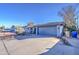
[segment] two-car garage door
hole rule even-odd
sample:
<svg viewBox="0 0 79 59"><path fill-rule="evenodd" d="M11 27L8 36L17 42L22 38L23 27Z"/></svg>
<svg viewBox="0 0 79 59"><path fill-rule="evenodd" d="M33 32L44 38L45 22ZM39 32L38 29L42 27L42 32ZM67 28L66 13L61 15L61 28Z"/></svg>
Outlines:
<svg viewBox="0 0 79 59"><path fill-rule="evenodd" d="M39 27L39 35L46 35L53 36L57 36L57 27L55 26L51 27Z"/></svg>

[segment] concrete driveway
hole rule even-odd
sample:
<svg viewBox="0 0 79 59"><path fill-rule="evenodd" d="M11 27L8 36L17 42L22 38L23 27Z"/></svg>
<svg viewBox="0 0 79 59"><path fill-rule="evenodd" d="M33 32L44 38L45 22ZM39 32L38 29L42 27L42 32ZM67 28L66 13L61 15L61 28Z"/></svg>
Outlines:
<svg viewBox="0 0 79 59"><path fill-rule="evenodd" d="M47 38L32 38L21 40L11 39L13 40L5 40L1 41L3 40L0 40L0 55L8 55L6 54L15 55L35 55L43 53L49 50L47 49L50 48L54 46L55 46L56 43L59 42L59 39L52 37L47 37L49 38L45 37ZM4 46L4 45L5 44L5 45L7 49L7 51ZM3 45L3 41L4 43L4 44Z"/></svg>

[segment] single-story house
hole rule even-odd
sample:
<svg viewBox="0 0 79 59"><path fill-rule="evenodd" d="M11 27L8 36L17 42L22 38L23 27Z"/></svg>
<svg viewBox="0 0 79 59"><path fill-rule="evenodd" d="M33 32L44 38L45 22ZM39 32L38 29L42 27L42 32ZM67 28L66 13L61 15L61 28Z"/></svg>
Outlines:
<svg viewBox="0 0 79 59"><path fill-rule="evenodd" d="M24 26L23 28L25 29L26 34L31 34L35 31L33 31L33 27Z"/></svg>
<svg viewBox="0 0 79 59"><path fill-rule="evenodd" d="M44 24L36 25L32 28L32 32L33 32L37 35L47 35L51 36L60 37L62 34L64 23L65 22L52 22Z"/></svg>

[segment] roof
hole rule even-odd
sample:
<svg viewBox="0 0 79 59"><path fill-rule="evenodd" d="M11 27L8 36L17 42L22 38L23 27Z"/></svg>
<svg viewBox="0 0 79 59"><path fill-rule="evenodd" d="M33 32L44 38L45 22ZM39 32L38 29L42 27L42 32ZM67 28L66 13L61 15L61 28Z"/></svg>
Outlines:
<svg viewBox="0 0 79 59"><path fill-rule="evenodd" d="M35 25L35 27L46 27L49 26L47 27L52 26L63 25L64 25L64 22L48 22L50 23L43 24Z"/></svg>

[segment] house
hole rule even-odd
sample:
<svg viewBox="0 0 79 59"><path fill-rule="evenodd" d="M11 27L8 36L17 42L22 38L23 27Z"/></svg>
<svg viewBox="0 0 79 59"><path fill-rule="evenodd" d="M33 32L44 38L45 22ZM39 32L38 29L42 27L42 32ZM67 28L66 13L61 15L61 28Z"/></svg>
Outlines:
<svg viewBox="0 0 79 59"><path fill-rule="evenodd" d="M51 36L60 37L62 34L64 23L65 22L52 22L44 24L36 25L32 28L32 32L33 32L37 35L44 35Z"/></svg>
<svg viewBox="0 0 79 59"><path fill-rule="evenodd" d="M23 27L25 30L27 34L34 34L34 23L32 22L30 22L27 24L28 25Z"/></svg>
<svg viewBox="0 0 79 59"><path fill-rule="evenodd" d="M25 30L26 34L31 34L31 28L26 26L23 26L23 27Z"/></svg>

